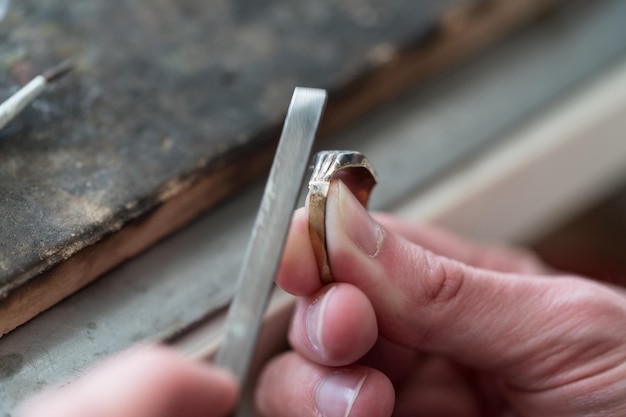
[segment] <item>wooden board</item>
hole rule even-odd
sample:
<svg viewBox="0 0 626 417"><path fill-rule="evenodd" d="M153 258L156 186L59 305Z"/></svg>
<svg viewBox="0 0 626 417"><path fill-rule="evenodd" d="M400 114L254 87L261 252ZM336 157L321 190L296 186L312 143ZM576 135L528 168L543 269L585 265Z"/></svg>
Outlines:
<svg viewBox="0 0 626 417"><path fill-rule="evenodd" d="M272 0L248 4L242 1L163 0L149 5L121 0L74 2L68 0L45 4L30 0L14 1L0 24L0 97L7 96L41 69L69 56L77 61L77 71L54 87L0 134L0 202L4 224L0 232L0 335L5 333L180 227L263 173L268 168L280 124L293 88L296 84L330 89L331 99L322 131L333 132L416 82L425 80L481 50L559 2L501 0L447 13L441 25L443 13L456 1L319 2Z"/></svg>

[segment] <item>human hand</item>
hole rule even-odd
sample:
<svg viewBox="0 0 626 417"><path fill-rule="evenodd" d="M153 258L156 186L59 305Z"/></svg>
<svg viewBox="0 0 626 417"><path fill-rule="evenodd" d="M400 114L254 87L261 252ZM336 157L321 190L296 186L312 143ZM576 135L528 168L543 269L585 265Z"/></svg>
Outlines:
<svg viewBox="0 0 626 417"><path fill-rule="evenodd" d="M530 417L619 416L626 414L626 297L618 290L579 277L546 275L543 265L532 257L516 250L477 247L438 230L412 226L388 216L371 218L341 182L332 184L327 206L327 240L331 267L336 283L322 287L309 238L306 214L302 209L295 214L277 284L300 298L289 336L295 351L281 355L267 366L257 387L256 404L263 415L276 417L335 416L403 416L424 417L447 416L526 416Z"/></svg>
<svg viewBox="0 0 626 417"><path fill-rule="evenodd" d="M18 413L18 417L213 417L226 416L233 408L238 394L234 376L209 364L194 362L186 359L177 353L164 347L151 346L132 350L105 362L70 384L34 399Z"/></svg>

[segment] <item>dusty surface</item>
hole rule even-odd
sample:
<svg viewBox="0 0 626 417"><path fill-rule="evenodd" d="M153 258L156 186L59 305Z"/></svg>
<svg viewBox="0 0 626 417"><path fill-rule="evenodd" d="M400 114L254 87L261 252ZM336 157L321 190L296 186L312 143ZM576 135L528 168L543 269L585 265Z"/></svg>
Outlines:
<svg viewBox="0 0 626 417"><path fill-rule="evenodd" d="M253 157L256 150L269 147L274 136L262 133L278 128L295 85L323 87L336 91L391 56L395 50L420 39L433 28L444 2L398 0L379 2L371 0L311 1L266 0L259 2L215 0L160 0L148 3L117 0L103 2L66 0L44 3L34 0L0 1L0 98L6 97L42 70L66 58L75 59L77 70L54 86L0 133L0 209L3 217L0 232L0 299L28 280L177 195L180 190L234 160Z"/></svg>

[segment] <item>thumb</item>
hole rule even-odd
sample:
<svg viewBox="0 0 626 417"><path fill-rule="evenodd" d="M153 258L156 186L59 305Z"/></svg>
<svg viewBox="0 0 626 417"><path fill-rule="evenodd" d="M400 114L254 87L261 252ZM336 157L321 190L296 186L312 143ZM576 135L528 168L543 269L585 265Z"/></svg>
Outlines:
<svg viewBox="0 0 626 417"><path fill-rule="evenodd" d="M571 277L560 278L500 273L471 267L456 261L436 255L386 230L374 221L342 182L336 181L330 187L327 209L327 243L332 273L336 281L351 283L364 292L373 305L381 334L395 343L432 353L442 354L476 368L492 371L514 386L527 389L546 389L593 375L623 361L626 337L620 329L626 318L626 310L622 296L606 287L583 279Z"/></svg>

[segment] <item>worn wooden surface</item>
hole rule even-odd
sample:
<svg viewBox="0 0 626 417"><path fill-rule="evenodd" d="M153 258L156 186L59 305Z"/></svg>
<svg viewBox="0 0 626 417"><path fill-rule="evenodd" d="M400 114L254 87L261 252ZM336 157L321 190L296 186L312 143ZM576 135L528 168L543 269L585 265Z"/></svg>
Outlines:
<svg viewBox="0 0 626 417"><path fill-rule="evenodd" d="M332 95L324 131L335 130L418 79L423 80L497 40L557 2L502 0L453 16L438 33L443 10L456 1L420 0L315 2L276 0L250 3L239 1L160 0L148 5L124 0L40 3L33 0L13 1L0 24L0 96L4 98L42 69L65 58L75 58L78 70L55 86L0 134L0 207L3 217L0 239L0 331L1 335L182 225L262 173L271 159L273 144L294 85L328 88Z"/></svg>

